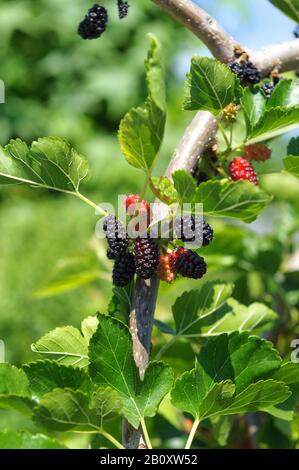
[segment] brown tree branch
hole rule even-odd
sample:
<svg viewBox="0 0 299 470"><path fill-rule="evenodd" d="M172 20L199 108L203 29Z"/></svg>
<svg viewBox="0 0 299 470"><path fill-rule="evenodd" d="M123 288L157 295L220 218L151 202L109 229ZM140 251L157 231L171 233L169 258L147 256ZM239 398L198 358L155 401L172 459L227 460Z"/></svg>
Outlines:
<svg viewBox="0 0 299 470"><path fill-rule="evenodd" d="M178 20L203 41L215 57L225 63L229 62L233 59L235 48L239 45L209 14L189 0L151 0ZM159 283L156 275L148 281L137 279L133 306L130 317L130 326L132 337L134 358L139 370L142 379L150 357L152 330ZM216 134L217 124L214 117L209 112L198 112L186 130L168 165L165 176L170 177L175 170L182 169L192 172L204 150ZM250 55L251 60L259 69L262 76L266 76L275 66L279 65L282 71L292 70L299 66L299 40L294 40L286 43L265 47L257 51L253 51ZM125 421L123 436L124 445L129 448L145 447L141 431L133 428ZM158 216L157 220L162 219L168 207L160 203L158 209ZM156 221L156 214L153 215Z"/></svg>
<svg viewBox="0 0 299 470"><path fill-rule="evenodd" d="M219 24L216 20L191 0L151 0L169 14L174 17L181 23L190 30L200 39L204 42L215 58L227 63L233 60L235 47L239 47L239 45ZM251 60L261 72L262 76L267 76L275 66L280 66L282 71L294 70L298 66L299 58L299 39L277 44L266 46L256 51L247 49Z"/></svg>
<svg viewBox="0 0 299 470"><path fill-rule="evenodd" d="M220 26L218 22L205 11L193 2L190 0L151 0L165 11L172 16L189 29L202 41L203 41L215 57L222 61L227 63L234 58L234 51L236 44L235 40Z"/></svg>

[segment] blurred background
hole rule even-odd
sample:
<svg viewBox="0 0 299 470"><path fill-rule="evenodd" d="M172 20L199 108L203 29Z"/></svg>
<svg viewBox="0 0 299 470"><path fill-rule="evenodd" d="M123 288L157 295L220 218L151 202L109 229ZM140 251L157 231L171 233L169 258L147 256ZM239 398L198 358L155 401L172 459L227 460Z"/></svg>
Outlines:
<svg viewBox="0 0 299 470"><path fill-rule="evenodd" d="M0 144L5 145L10 138L20 137L29 143L38 137L50 135L61 136L69 140L90 162L92 178L82 187L82 192L96 202L116 202L118 194L139 192L143 182L141 173L128 166L121 155L117 142L117 131L120 119L130 107L142 103L146 95L143 65L148 43L146 33L155 33L163 46L167 81L168 117L166 135L156 173L161 173L192 114L182 111L183 80L193 54L210 54L201 43L148 0L132 0L129 17L119 22L115 2L106 0L99 2L110 9L110 25L101 39L84 42L76 33L77 26L94 2L82 0L0 0L0 77L6 86L6 103L0 105ZM93 211L79 201L54 193L17 187L0 187L0 337L5 343L6 360L17 365L34 358L29 345L52 328L69 324L79 326L83 317L106 311L111 296L110 263L106 261L104 248L93 236L96 219ZM262 185L275 196L276 205L250 227L215 221L216 241L206 251L212 279L232 279L236 284L235 297L246 304L256 300L263 301L287 318L289 331L284 331L283 340L277 331L278 344L282 352L298 329L298 259L296 255L296 234L298 230L299 187L295 178L275 174L262 177ZM229 32L250 48L290 39L295 25L265 0L246 0L202 0L197 2L215 16ZM181 281L174 287L162 287L157 313L160 320L171 321L170 301L180 292L196 287L196 283ZM287 137L270 142L274 158L262 169L275 172L282 167L281 160L286 154ZM189 367L186 347L171 357L182 371ZM1 413L0 428L6 425L9 414ZM156 330L155 342L159 343L159 335Z"/></svg>

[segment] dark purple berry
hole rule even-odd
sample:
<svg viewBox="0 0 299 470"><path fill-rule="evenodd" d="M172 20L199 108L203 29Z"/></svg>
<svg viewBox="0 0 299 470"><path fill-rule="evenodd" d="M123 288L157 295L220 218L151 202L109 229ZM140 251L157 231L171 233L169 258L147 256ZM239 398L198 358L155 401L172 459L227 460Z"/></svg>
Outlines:
<svg viewBox="0 0 299 470"><path fill-rule="evenodd" d="M204 259L192 250L187 250L183 248L178 248L174 253L173 260L174 268L176 272L184 277L192 278L195 279L199 279L203 277L207 270L207 266Z"/></svg>
<svg viewBox="0 0 299 470"><path fill-rule="evenodd" d="M124 0L118 0L118 8L119 18L121 19L125 18L128 14L128 9L129 11L130 6L128 2Z"/></svg>
<svg viewBox="0 0 299 470"><path fill-rule="evenodd" d="M130 253L126 253L122 256L116 258L113 269L113 284L118 287L124 287L129 284L133 279L135 272L135 267L134 256Z"/></svg>
<svg viewBox="0 0 299 470"><path fill-rule="evenodd" d="M84 19L79 25L78 30L78 34L84 39L89 39L89 40L98 38L105 32L108 20L108 14L106 9L102 6L96 4L91 8L90 8L87 14Z"/></svg>
<svg viewBox="0 0 299 470"><path fill-rule="evenodd" d="M115 216L109 215L104 219L103 226L103 230L105 234L109 247L107 254L109 259L114 259L122 255L127 252L129 244L129 240L124 225L118 220L117 220Z"/></svg>
<svg viewBox="0 0 299 470"><path fill-rule="evenodd" d="M270 97L275 87L274 84L273 84L269 82L270 83L264 83L262 86L262 88L264 92L267 99Z"/></svg>

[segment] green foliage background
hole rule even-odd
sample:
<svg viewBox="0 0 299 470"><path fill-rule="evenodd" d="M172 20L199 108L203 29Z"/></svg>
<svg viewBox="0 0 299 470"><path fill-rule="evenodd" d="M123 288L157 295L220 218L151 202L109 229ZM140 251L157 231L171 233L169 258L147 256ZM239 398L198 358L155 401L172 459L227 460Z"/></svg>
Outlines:
<svg viewBox="0 0 299 470"><path fill-rule="evenodd" d="M0 77L6 85L6 103L0 107L0 143L5 145L10 138L20 137L28 142L40 136L55 135L64 137L90 160L92 177L84 188L93 200L115 203L118 194L139 191L143 183L137 170L129 168L120 153L116 137L119 121L130 107L142 103L146 95L143 64L147 43L146 33L155 33L163 45L168 89L168 117L166 135L157 169L162 170L192 114L182 111L183 93L183 79L178 72L178 58L182 53L189 58L194 51L200 53L198 41L146 0L138 0L138 8L131 8L129 17L123 22L118 21L115 8L107 31L99 41L83 42L76 33L76 27L89 5L85 0L0 0ZM110 265L104 260L104 246L93 238L96 216L78 201L60 195L14 187L7 189L0 188L0 338L5 341L7 361L18 365L33 358L29 345L50 329L68 324L79 325L83 318L98 311L106 311L111 294L109 278ZM262 186L276 197L276 204L254 228L215 223L216 240L206 251L210 274L205 280L222 279L236 283L234 298L245 304L261 300L280 313L284 323L273 333L280 351L288 355L290 341L298 335L299 270L288 267L287 261L297 247L299 196L298 180L290 176L274 175L262 177ZM170 306L181 292L199 286L195 281L181 281L173 287L162 287L157 313L159 319L168 322L171 317ZM264 426L261 440L265 446L287 446L299 439L299 424L297 419L292 430ZM189 344L182 342L169 349L164 359L181 371L190 369L194 354ZM281 158L286 155L284 140L274 140L270 145L273 150L272 169L282 169ZM69 289L60 295L39 290L55 278L55 293L59 293L61 271L70 275ZM15 424L16 429L24 423L21 419L1 410L0 428ZM162 424L161 439L165 442L176 437L175 426L171 427L163 417L158 417ZM77 289L82 271L93 273L98 269L102 277ZM161 336L155 328L154 347L161 343ZM268 235L259 235L261 226L270 226ZM179 424L179 416L168 416L168 421ZM79 441L71 441L74 447L86 444ZM109 0L103 3L110 6L113 2ZM262 168L267 171L269 161Z"/></svg>

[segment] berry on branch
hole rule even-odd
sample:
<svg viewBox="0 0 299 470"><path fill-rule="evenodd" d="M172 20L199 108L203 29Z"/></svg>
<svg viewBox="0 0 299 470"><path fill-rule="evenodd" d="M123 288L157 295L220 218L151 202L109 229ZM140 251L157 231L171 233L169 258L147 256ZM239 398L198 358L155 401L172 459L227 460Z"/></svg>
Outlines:
<svg viewBox="0 0 299 470"><path fill-rule="evenodd" d="M263 90L267 99L270 98L271 95L275 87L271 82L267 82L269 83L264 83L262 86L262 90Z"/></svg>
<svg viewBox="0 0 299 470"><path fill-rule="evenodd" d="M158 247L154 239L148 237L144 238L138 237L135 241L135 245L134 250L136 270L137 275L143 279L149 279L157 271L159 254L158 256Z"/></svg>
<svg viewBox="0 0 299 470"><path fill-rule="evenodd" d="M222 118L225 123L228 124L232 123L236 121L238 111L238 107L234 104L232 103L230 104L224 108L222 115Z"/></svg>
<svg viewBox="0 0 299 470"><path fill-rule="evenodd" d="M125 253L124 255L116 258L113 269L113 284L118 287L124 287L129 284L132 280L134 276L135 272L135 267L134 256L130 253Z"/></svg>
<svg viewBox="0 0 299 470"><path fill-rule="evenodd" d="M185 277L196 279L199 279L203 277L207 270L207 266L205 262L203 257L199 256L198 254L191 250L187 250L183 248L178 248L173 252L172 259L172 264L177 273Z"/></svg>
<svg viewBox="0 0 299 470"><path fill-rule="evenodd" d="M172 254L170 253L165 253L167 254L160 255L159 260L158 271L158 275L160 279L170 284L171 283L175 280L176 276L176 274L173 267L172 260Z"/></svg>
<svg viewBox="0 0 299 470"><path fill-rule="evenodd" d="M107 255L109 259L115 259L118 257L123 255L127 250L129 245L129 241L127 235L126 230L123 224L112 215L108 215L104 220L103 225L103 230L105 234L109 247L108 252L107 250Z"/></svg>
<svg viewBox="0 0 299 470"><path fill-rule="evenodd" d="M244 155L246 159L256 161L265 161L269 159L270 159L272 152L266 145L257 143L245 147L245 155Z"/></svg>
<svg viewBox="0 0 299 470"><path fill-rule="evenodd" d="M138 232L139 228L142 232L150 225L152 214L150 207L146 200L144 199L141 200L139 194L134 194L126 196L125 203L127 214L132 217L140 215L141 219L141 226L142 224L141 230L138 223L134 229Z"/></svg>
<svg viewBox="0 0 299 470"><path fill-rule="evenodd" d="M208 223L202 220L201 216L186 215L186 216L175 218L174 227L174 231L176 236L184 242L190 243L195 242L200 242L201 240L203 246L207 246L211 242L213 238L213 230Z"/></svg>
<svg viewBox="0 0 299 470"><path fill-rule="evenodd" d="M78 29L78 33L83 39L87 39L89 40L98 38L105 32L108 20L108 14L106 8L97 4L90 8L87 14L84 19L79 25Z"/></svg>
<svg viewBox="0 0 299 470"><path fill-rule="evenodd" d="M234 62L230 64L229 65L230 68L232 72L236 74L240 80L241 84L244 86L252 84L256 84L260 82L261 80L261 75L259 71L250 60L246 62L245 61L243 62Z"/></svg>
<svg viewBox="0 0 299 470"><path fill-rule="evenodd" d="M244 158L240 157L236 157L230 164L229 166L229 170L230 176L234 181L243 180L247 180L251 182L256 185L258 184L258 179L254 169L249 161Z"/></svg>

